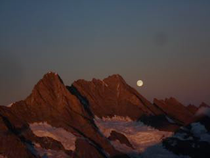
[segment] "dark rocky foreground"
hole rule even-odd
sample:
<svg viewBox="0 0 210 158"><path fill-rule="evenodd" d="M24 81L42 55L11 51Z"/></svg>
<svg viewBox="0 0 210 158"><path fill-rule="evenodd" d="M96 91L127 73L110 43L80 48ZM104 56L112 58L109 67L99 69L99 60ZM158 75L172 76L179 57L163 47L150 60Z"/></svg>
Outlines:
<svg viewBox="0 0 210 158"><path fill-rule="evenodd" d="M191 105L185 106L173 98L162 100L154 99L154 103L150 102L126 83L120 75L114 75L102 80L93 79L92 81L79 80L74 82L71 86L66 86L61 79L56 73L47 73L35 86L31 94L24 100L13 103L10 107L0 106L0 157L15 158L25 158L56 157L63 158L67 157L78 158L103 158L132 157L132 154L120 149L114 141L127 147L133 151L137 149L137 144L132 143L129 136L124 133L110 129L111 131L109 136L105 135L100 128L95 122L95 118L99 119L116 117L129 118L129 121L135 124L142 122L158 131L175 132L172 136L167 138L163 137L160 141L163 141L163 146L167 149L178 155L187 155L191 157L205 157L209 155L210 143L210 138L209 133L210 129L209 106L204 103L199 107ZM142 156L140 152L136 155ZM136 137L135 141L139 142Z"/></svg>

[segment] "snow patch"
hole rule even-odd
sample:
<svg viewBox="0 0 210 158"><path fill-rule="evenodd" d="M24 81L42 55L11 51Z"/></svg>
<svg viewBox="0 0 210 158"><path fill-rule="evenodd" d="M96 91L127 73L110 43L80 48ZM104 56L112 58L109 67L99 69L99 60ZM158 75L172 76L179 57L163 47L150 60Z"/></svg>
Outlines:
<svg viewBox="0 0 210 158"><path fill-rule="evenodd" d="M109 86L102 80L100 80L104 86L105 85L107 87Z"/></svg>
<svg viewBox="0 0 210 158"><path fill-rule="evenodd" d="M135 122L128 118L118 117L120 116L114 116L116 117L108 118L104 118L100 119L96 117L95 118L95 122L96 124L99 128L102 133L107 137L109 136L112 130L114 130L125 135L134 148L135 149L133 149L129 147L124 144L121 144L118 140L116 141L111 141L112 145L118 150L129 155L129 157L134 158L185 158L189 158L188 156L176 155L163 147L162 143L161 143L163 139L172 135L174 133L170 132L160 131L151 127L145 125L141 122Z"/></svg>
<svg viewBox="0 0 210 158"><path fill-rule="evenodd" d="M194 135L194 136L198 137L202 135L203 134L207 133L207 131L205 127L205 126L200 123L192 123L191 126L191 131Z"/></svg>
<svg viewBox="0 0 210 158"><path fill-rule="evenodd" d="M113 121L111 122L115 121L126 122L133 122L133 121L130 117L126 117L118 116L114 115L113 117L103 117L101 120L99 117L95 116L95 120L97 121L98 120L109 121Z"/></svg>
<svg viewBox="0 0 210 158"><path fill-rule="evenodd" d="M175 123L172 119L167 116L166 115L166 120L167 118L168 122L173 124L174 123Z"/></svg>
<svg viewBox="0 0 210 158"><path fill-rule="evenodd" d="M58 75L58 73L50 71L47 73L50 74Z"/></svg>
<svg viewBox="0 0 210 158"><path fill-rule="evenodd" d="M54 139L55 140L59 141L63 145L66 150L75 150L75 145L76 137L71 133L62 128L59 128L53 127L49 124L45 122L40 122L42 123L36 123L30 124L30 127L34 134L39 137L49 137Z"/></svg>
<svg viewBox="0 0 210 158"><path fill-rule="evenodd" d="M43 158L69 158L69 155L68 155L62 151L57 151L49 149L45 149L40 146L40 144L36 143L35 144L35 149L38 153L40 157L41 156Z"/></svg>
<svg viewBox="0 0 210 158"><path fill-rule="evenodd" d="M12 103L6 106L9 107L10 107L15 104L15 103L16 102ZM1 158L1 157L0 156L0 158Z"/></svg>
<svg viewBox="0 0 210 158"><path fill-rule="evenodd" d="M205 141L209 143L210 143L210 133L208 133L207 128L206 130L205 126L200 123L192 123L191 126L191 131L195 137L200 138L200 141Z"/></svg>
<svg viewBox="0 0 210 158"><path fill-rule="evenodd" d="M102 118L104 119L95 118L95 122L96 124L99 128L102 133L107 137L109 137L112 130L114 130L125 135L128 139L132 145L132 146L136 149L132 151L135 153L136 152L140 153L144 152L147 148L156 144L161 143L162 139L168 137L172 135L174 133L170 132L160 131L148 126L147 126L140 122L135 122L130 119L116 116L112 118ZM115 141L115 145L116 147L116 143ZM121 148L120 146L117 148ZM124 150L124 151L125 152L127 149Z"/></svg>
<svg viewBox="0 0 210 158"><path fill-rule="evenodd" d="M120 85L118 82L117 87L117 97L119 98L120 93L119 89Z"/></svg>

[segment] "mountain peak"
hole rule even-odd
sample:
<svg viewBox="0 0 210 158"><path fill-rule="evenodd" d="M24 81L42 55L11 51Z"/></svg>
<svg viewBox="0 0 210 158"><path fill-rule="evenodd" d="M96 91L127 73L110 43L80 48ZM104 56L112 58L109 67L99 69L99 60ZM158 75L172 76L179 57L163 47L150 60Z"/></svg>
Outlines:
<svg viewBox="0 0 210 158"><path fill-rule="evenodd" d="M106 81L111 80L115 80L116 82L116 80L125 82L122 76L118 74L114 74L109 76L108 77L103 79L103 81L105 81L108 80Z"/></svg>
<svg viewBox="0 0 210 158"><path fill-rule="evenodd" d="M192 114L195 114L197 112L198 108L199 107L194 106L196 105L190 104L186 107Z"/></svg>
<svg viewBox="0 0 210 158"><path fill-rule="evenodd" d="M199 107L199 108L203 107L207 107L210 108L210 106L205 103L206 102L202 102Z"/></svg>
<svg viewBox="0 0 210 158"><path fill-rule="evenodd" d="M62 80L58 74L53 72L49 72L45 74L41 80L37 83L32 91L31 95L25 100L31 104L34 102L40 103L40 101L44 102L51 100L51 101L61 96L61 93L65 93L66 89L65 90L65 86Z"/></svg>
<svg viewBox="0 0 210 158"><path fill-rule="evenodd" d="M117 89L121 86L125 88L128 87L127 83L125 81L122 76L121 76L118 74L113 74L115 75L108 76L108 77L103 79L102 82L105 83L110 86L113 87L117 88Z"/></svg>
<svg viewBox="0 0 210 158"><path fill-rule="evenodd" d="M159 107L162 111L172 118L176 118L177 122L183 124L188 123L189 119L192 117L192 113L186 108L188 107L186 107L176 99L172 97L171 98L167 98L164 100L162 100L154 99L154 104Z"/></svg>
<svg viewBox="0 0 210 158"><path fill-rule="evenodd" d="M173 105L176 104L181 104L176 98L172 97L168 98L166 98L165 101L166 103L173 104Z"/></svg>
<svg viewBox="0 0 210 158"><path fill-rule="evenodd" d="M59 81L63 83L63 82L59 75L58 74L58 73L53 72L50 72L46 73L40 81L43 80L48 80L50 82L55 81Z"/></svg>
<svg viewBox="0 0 210 158"><path fill-rule="evenodd" d="M123 79L121 75L117 74L114 74L107 77L108 78L119 78Z"/></svg>
<svg viewBox="0 0 210 158"><path fill-rule="evenodd" d="M120 75L116 74L114 74L102 80L94 79L92 81L78 80L73 83L73 85L81 94L83 96L88 99L90 106L90 107L94 114L98 116L99 117L111 117L115 115L126 117L129 117L135 120L136 120L141 116L144 114L147 115L152 114L155 109L153 108L152 104L137 92L134 88L130 87Z"/></svg>
<svg viewBox="0 0 210 158"><path fill-rule="evenodd" d="M40 91L47 90L51 90L57 92L58 92L59 89L63 86L64 86L64 84L62 80L58 74L53 72L49 72L47 73L43 76L43 77L35 86L32 92L33 93L35 92L33 91L42 90Z"/></svg>

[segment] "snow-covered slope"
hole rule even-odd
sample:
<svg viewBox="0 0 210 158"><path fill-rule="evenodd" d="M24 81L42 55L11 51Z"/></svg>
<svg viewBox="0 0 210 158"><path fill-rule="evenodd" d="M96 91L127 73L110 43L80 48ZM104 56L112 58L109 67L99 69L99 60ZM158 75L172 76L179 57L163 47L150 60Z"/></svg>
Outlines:
<svg viewBox="0 0 210 158"><path fill-rule="evenodd" d="M62 144L66 150L72 150L72 152L75 148L75 144L76 138L74 135L67 131L62 128L57 128L53 127L49 124L45 122L39 122L41 123L36 123L30 124L30 127L34 134L39 137L49 137L62 143Z"/></svg>
<svg viewBox="0 0 210 158"><path fill-rule="evenodd" d="M158 157L165 158L179 158L184 156L178 156L170 152L163 147L161 143L164 138L170 137L173 133L171 132L160 131L153 128L145 125L141 122L135 122L128 118L118 117L120 116L116 116L111 118L106 118L100 119L96 117L95 120L96 125L98 126L100 131L107 137L109 137L111 132L113 130L125 135L130 142L134 148L134 149L125 145L126 144L121 144L118 140L114 141L110 141L116 148L122 152L127 153L129 153L130 157L146 158L153 157L160 158Z"/></svg>

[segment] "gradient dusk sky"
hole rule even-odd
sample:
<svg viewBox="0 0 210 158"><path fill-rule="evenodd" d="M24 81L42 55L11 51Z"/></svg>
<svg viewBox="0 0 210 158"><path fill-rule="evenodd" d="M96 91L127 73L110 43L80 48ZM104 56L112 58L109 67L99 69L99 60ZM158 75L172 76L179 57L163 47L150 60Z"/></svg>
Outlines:
<svg viewBox="0 0 210 158"><path fill-rule="evenodd" d="M90 80L94 78L102 79L113 74L118 74L122 75L129 85L135 88L144 96L151 101L155 98L162 99L173 96L186 105L190 103L197 105L203 101L210 105L210 0L105 0L85 1L51 0L0 0L0 7L0 104L5 105L25 98L30 94L33 87L44 74L49 71L56 71L68 86L75 80L80 79ZM136 81L141 78L144 82L144 86L140 88L136 86Z"/></svg>

